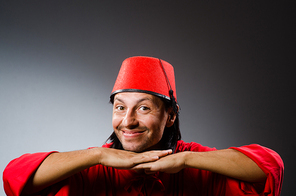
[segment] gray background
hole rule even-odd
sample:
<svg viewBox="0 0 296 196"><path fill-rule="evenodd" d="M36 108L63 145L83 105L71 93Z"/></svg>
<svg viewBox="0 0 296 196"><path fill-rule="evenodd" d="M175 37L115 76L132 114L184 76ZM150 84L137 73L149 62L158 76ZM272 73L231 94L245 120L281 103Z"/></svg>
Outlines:
<svg viewBox="0 0 296 196"><path fill-rule="evenodd" d="M295 194L292 184L294 180L296 162L292 152L295 146L293 133L295 129L295 72L291 70L295 62L295 21L292 15L292 4L287 2L239 1L185 1L151 0L99 1L1 1L0 6L0 167L2 172L9 161L25 153L54 150L67 151L102 145L112 131L111 122L111 105L107 102L122 61L128 57L138 55L159 57L169 62L175 67L178 99L181 106L180 120L183 139L188 142L193 141L218 149L254 143L258 143L276 150L282 157L285 163L285 174L282 195L291 195ZM5 195L2 188L0 195Z"/></svg>

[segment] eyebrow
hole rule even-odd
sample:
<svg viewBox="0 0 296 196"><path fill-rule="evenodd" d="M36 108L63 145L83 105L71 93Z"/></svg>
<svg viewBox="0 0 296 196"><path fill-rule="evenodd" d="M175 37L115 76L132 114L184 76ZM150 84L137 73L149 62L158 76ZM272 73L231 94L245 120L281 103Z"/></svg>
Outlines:
<svg viewBox="0 0 296 196"><path fill-rule="evenodd" d="M151 98L147 97L140 99L137 101L137 105L138 104L142 102L147 100L152 102L153 104L157 105ZM124 100L123 100L119 98L115 97L114 102L116 101L116 100L120 102L125 103Z"/></svg>

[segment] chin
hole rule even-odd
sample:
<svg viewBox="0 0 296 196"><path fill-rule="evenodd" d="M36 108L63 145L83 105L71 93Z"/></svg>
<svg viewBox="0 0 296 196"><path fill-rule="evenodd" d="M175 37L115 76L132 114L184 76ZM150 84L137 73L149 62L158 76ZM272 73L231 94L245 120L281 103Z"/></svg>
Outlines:
<svg viewBox="0 0 296 196"><path fill-rule="evenodd" d="M149 148L141 145L124 145L123 143L123 149L128 151L137 152L137 153L145 151L145 150Z"/></svg>

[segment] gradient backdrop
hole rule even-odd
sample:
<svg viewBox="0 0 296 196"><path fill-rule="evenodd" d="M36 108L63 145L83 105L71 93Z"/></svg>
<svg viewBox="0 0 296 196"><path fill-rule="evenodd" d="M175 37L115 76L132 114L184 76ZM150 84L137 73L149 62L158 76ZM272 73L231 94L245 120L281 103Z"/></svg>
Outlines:
<svg viewBox="0 0 296 196"><path fill-rule="evenodd" d="M112 132L111 119L111 105L107 102L122 61L128 57L138 55L154 56L168 61L175 67L178 99L181 106L180 120L183 139L188 142L193 141L218 149L254 143L258 143L275 150L281 155L285 163L285 175L282 195L294 195L295 169L296 161L292 153L295 148L295 72L292 68L295 64L295 20L292 14L292 5L286 2L240 1L193 1L145 0L92 1L16 1L0 0L0 163L1 175L9 161L25 153L54 150L65 151L83 149L92 146L101 146ZM0 195L4 195L3 187Z"/></svg>

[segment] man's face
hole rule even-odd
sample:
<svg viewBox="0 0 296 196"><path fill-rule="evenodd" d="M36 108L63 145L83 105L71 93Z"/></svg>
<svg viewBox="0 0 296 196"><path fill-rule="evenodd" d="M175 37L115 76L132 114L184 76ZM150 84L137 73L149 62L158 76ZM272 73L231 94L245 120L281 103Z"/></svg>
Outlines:
<svg viewBox="0 0 296 196"><path fill-rule="evenodd" d="M113 116L112 120L113 128L124 149L129 151L140 152L145 150L157 148L157 145L161 139L166 125L168 117L168 113L165 108L163 101L159 98L150 94L133 92L127 92L125 93L120 93L116 94L114 98L113 111Z"/></svg>

